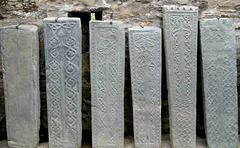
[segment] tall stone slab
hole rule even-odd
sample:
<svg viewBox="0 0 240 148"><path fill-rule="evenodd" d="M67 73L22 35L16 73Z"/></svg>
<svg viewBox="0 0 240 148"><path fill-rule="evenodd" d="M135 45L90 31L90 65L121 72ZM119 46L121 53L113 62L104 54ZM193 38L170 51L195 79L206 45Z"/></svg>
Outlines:
<svg viewBox="0 0 240 148"><path fill-rule="evenodd" d="M186 148L184 147L192 148L196 147L196 85L197 51L197 36L198 14L198 8L190 6L163 6L163 14L164 35L165 47L166 58L167 72L168 94L169 103L170 121L170 129L171 141L172 147L177 148Z"/></svg>
<svg viewBox="0 0 240 148"><path fill-rule="evenodd" d="M156 27L145 27L143 28L139 27L134 28L129 28L129 42L131 73L131 80L133 101L134 121L134 137L135 147L140 148L154 148L161 147L161 82L162 62L161 33L161 29Z"/></svg>
<svg viewBox="0 0 240 148"><path fill-rule="evenodd" d="M48 113L49 144L50 147L73 148L81 148L82 130L81 106L82 98L82 68L82 55L81 24L79 18L61 18L57 19L53 18L45 18L44 21L44 40L45 48L46 70L47 95Z"/></svg>
<svg viewBox="0 0 240 148"><path fill-rule="evenodd" d="M237 87L237 79L236 56L236 41L235 34L234 23L232 19L222 18L220 19L214 18L212 19L201 19L200 23L200 27L202 60L203 86L204 90L205 120L205 127L207 138L207 143L210 148L238 148L238 110Z"/></svg>
<svg viewBox="0 0 240 148"><path fill-rule="evenodd" d="M113 147L118 148L123 148L124 144L124 81L125 47L125 39L124 32L123 23L118 21L114 21L111 25L109 21L90 21L90 42L91 82L92 124L92 142L93 148Z"/></svg>
<svg viewBox="0 0 240 148"><path fill-rule="evenodd" d="M31 25L20 25L17 30L16 26L11 26L5 27L0 29L0 43L2 58L2 68L3 72L4 92L5 102L6 116L7 130L8 142L8 146L13 147L20 148L18 147L30 148L37 147L39 142L40 114L40 105L39 82L39 55L38 32L38 27Z"/></svg>

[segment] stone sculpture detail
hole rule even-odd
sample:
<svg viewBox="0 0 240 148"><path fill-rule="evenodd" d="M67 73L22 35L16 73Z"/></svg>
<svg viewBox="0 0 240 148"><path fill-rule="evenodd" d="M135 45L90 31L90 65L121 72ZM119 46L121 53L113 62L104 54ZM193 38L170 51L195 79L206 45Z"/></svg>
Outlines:
<svg viewBox="0 0 240 148"><path fill-rule="evenodd" d="M48 111L49 140L50 147L66 147L71 148L80 147L81 145L82 130L81 105L82 98L81 91L82 80L81 67L82 67L81 60L81 54L82 50L81 43L81 26L79 18L59 18L56 23L55 18L45 18L44 21L45 52L46 66L47 95Z"/></svg>
<svg viewBox="0 0 240 148"><path fill-rule="evenodd" d="M111 25L110 22L98 21L90 21L90 42L91 76L92 117L92 143L94 148L101 147L115 147L122 148L124 145L124 115L123 110L124 100L124 74L125 52L125 43L124 30L122 22L114 21Z"/></svg>
<svg viewBox="0 0 240 148"><path fill-rule="evenodd" d="M236 41L235 36L234 23L232 19L221 18L221 19L213 18L215 19L203 19L200 21L201 37L201 43L203 74L205 114L205 120L207 140L208 146L212 148L227 148L229 147L234 148L238 148L238 118L237 79L236 56Z"/></svg>
<svg viewBox="0 0 240 148"><path fill-rule="evenodd" d="M171 140L172 145L174 148L191 147L196 147L196 79L197 57L197 33L198 11L198 7L184 6L163 6L164 20L164 29L166 61L169 99Z"/></svg>
<svg viewBox="0 0 240 148"><path fill-rule="evenodd" d="M143 147L148 148L157 147L161 147L161 69L162 62L161 43L161 29L154 27L146 27L142 28L138 27L136 28L129 28L129 46L131 62L130 61L131 67L132 95L133 97L134 123L134 130L135 146L140 148Z"/></svg>
<svg viewBox="0 0 240 148"><path fill-rule="evenodd" d="M40 105L39 82L39 52L38 31L38 27L31 25L19 25L17 30L16 26L11 26L0 28L0 43L2 58L3 79L4 85L4 92L6 112L6 117L8 137L8 146L17 148L21 147L30 148L37 147L39 142L40 113Z"/></svg>

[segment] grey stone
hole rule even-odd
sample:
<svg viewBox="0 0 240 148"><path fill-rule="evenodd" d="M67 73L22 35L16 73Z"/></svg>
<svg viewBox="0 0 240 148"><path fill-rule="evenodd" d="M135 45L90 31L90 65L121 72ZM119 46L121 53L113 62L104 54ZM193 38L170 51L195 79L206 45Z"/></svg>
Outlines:
<svg viewBox="0 0 240 148"><path fill-rule="evenodd" d="M204 94L205 116L205 127L207 138L207 143L210 148L238 148L238 109L237 86L237 79L236 56L236 42L234 24L233 20L224 18L217 19L216 17L212 19L201 19L200 24L202 60L203 86Z"/></svg>
<svg viewBox="0 0 240 148"><path fill-rule="evenodd" d="M91 6L94 5L95 1L96 0L81 0L83 4L87 6Z"/></svg>
<svg viewBox="0 0 240 148"><path fill-rule="evenodd" d="M0 29L0 38L1 44L2 64L3 71L4 91L7 127L8 137L8 146L20 148L18 147L32 148L37 146L39 141L40 113L40 105L39 82L39 56L38 27L31 25L20 25L17 30L15 26L11 26L5 27Z"/></svg>
<svg viewBox="0 0 240 148"><path fill-rule="evenodd" d="M139 27L134 28L129 28L129 43L131 72L131 76L132 94L133 100L134 122L134 140L136 148L148 148L161 147L161 84L162 62L161 34L161 29L156 27L145 27L143 28Z"/></svg>
<svg viewBox="0 0 240 148"><path fill-rule="evenodd" d="M82 118L81 114L82 104L82 50L81 44L82 44L81 36L82 38L80 18L59 18L56 22L55 18L45 18L44 21L44 40L45 48L46 70L46 85L47 93L48 115L49 143L49 147L57 147L72 148L81 147L82 133Z"/></svg>
<svg viewBox="0 0 240 148"><path fill-rule="evenodd" d="M176 4L177 3L181 5L185 5L190 2L188 1L190 0L176 0Z"/></svg>
<svg viewBox="0 0 240 148"><path fill-rule="evenodd" d="M196 146L196 82L197 70L196 72L197 64L197 36L198 14L198 8L191 6L163 6L163 14L164 36L165 46L166 60L167 72L168 94L169 103L170 123L170 127L171 143L173 148L184 148L182 147L195 148Z"/></svg>
<svg viewBox="0 0 240 148"><path fill-rule="evenodd" d="M91 86L92 120L92 144L94 148L101 147L109 147L122 148L124 145L124 78L125 56L125 39L124 32L123 23L118 21L114 21L111 25L109 21L90 21L90 52L91 74Z"/></svg>

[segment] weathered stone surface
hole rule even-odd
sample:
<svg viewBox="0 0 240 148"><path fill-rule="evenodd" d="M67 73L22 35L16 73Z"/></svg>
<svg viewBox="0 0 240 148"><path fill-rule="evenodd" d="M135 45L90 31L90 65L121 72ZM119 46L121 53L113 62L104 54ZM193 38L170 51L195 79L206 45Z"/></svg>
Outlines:
<svg viewBox="0 0 240 148"><path fill-rule="evenodd" d="M20 25L17 30L15 26L11 26L0 29L0 35L2 59L3 76L4 84L4 91L6 115L7 128L8 136L8 145L11 147L21 147L32 148L37 146L39 141L40 112L40 105L39 82L39 56L38 33L38 27L31 25Z"/></svg>
<svg viewBox="0 0 240 148"><path fill-rule="evenodd" d="M49 143L50 147L60 147L75 148L81 146L82 132L81 104L82 100L82 63L81 30L80 18L59 18L56 22L55 18L45 18L44 21L44 37L45 49L46 69L46 73L48 114Z"/></svg>
<svg viewBox="0 0 240 148"><path fill-rule="evenodd" d="M0 6L0 26L4 26L10 24L17 24L23 21L30 24L38 24L39 27L42 27L42 19L46 17L69 16L72 12L81 13L85 12L89 13L94 12L102 13L101 18L103 20L109 20L110 11L107 9L111 7L114 11L114 20L122 20L125 28L136 26L139 26L139 22L143 22L149 26L155 26L160 27L162 24L162 5L167 5L176 4L176 0L153 0L148 3L136 2L136 0L101 0L107 2L99 5L98 0L96 2L93 6L89 7L83 5L81 0L38 0L30 0L30 2L35 1L38 8L35 12L30 12L32 11L31 7L26 7L29 9L27 13L22 12L23 8L18 11L7 11L8 14L5 13L5 8ZM231 7L219 7L217 3L224 0L189 0L188 6L189 5L199 6L199 18L204 18L216 15L228 17L233 17L237 20L240 15L240 5L234 2ZM126 39L125 74L125 94L124 117L125 135L133 135L132 114L131 86L130 77L128 42ZM90 130L91 124L91 115L90 88L90 84L84 84L84 80L89 82L90 77L90 73L86 75L83 70L83 81L82 85L83 89L83 106L82 110L83 122L83 130ZM46 141L47 135L47 120L45 94L45 72L44 65L45 63L44 58L40 58L40 66L42 70L40 77L41 99L42 104L41 113L41 132L40 137L42 141ZM169 134L169 125L167 93L165 82L165 61L163 58L162 87L162 134ZM201 79L202 76L199 68L198 76L199 74L197 101L197 132L201 139L205 137L202 106L201 89L202 84ZM4 98L0 90L0 139L3 139L6 132L5 125L5 116L3 112L1 112L1 105ZM240 60L238 62L238 74L240 78ZM44 55L43 45L40 49L40 54ZM12 0L2 0L5 1L11 6ZM19 0L17 7L21 5L23 0ZM84 53L88 54L88 50L82 48ZM240 58L240 48L238 48L238 57ZM88 64L83 61L83 68ZM2 81L1 74L1 68L0 71L0 81ZM236 30L237 35L239 36L239 30ZM225 11L221 10L229 10L229 14ZM232 9L237 11L230 13ZM76 17L85 18L79 15ZM238 79L238 80L240 86L240 79ZM0 86L1 90L2 88L1 82ZM230 0L233 1L240 1L238 0ZM240 105L239 110L240 112Z"/></svg>
<svg viewBox="0 0 240 148"><path fill-rule="evenodd" d="M214 18L212 19L201 19L200 23L201 35L202 66L204 95L205 113L205 127L207 138L208 146L211 148L238 148L238 111L237 88L237 79L236 56L236 40L235 36L234 23L232 19L221 18L221 19Z"/></svg>
<svg viewBox="0 0 240 148"><path fill-rule="evenodd" d="M81 0L83 4L87 6L91 6L94 5L95 1L96 0Z"/></svg>
<svg viewBox="0 0 240 148"><path fill-rule="evenodd" d="M176 148L190 147L192 148L196 147L196 97L197 55L197 33L198 11L198 7L184 6L164 6L163 9L164 18L163 22L164 26L164 36L165 46L166 60L167 70L168 92L170 120L170 126L171 142L173 147Z"/></svg>
<svg viewBox="0 0 240 148"><path fill-rule="evenodd" d="M189 0L176 0L177 3L183 5L187 5L185 4L189 3Z"/></svg>
<svg viewBox="0 0 240 148"><path fill-rule="evenodd" d="M133 103L134 117L134 138L135 146L139 148L146 148L161 147L161 83L162 61L161 38L161 29L156 27L145 27L143 28L139 27L134 28L129 28L129 44L131 71L131 79Z"/></svg>
<svg viewBox="0 0 240 148"><path fill-rule="evenodd" d="M92 144L94 148L101 147L117 147L121 148L124 144L124 114L123 110L124 102L124 75L125 53L125 41L124 30L122 22L114 21L111 25L109 21L90 21L90 49L91 77L92 119Z"/></svg>

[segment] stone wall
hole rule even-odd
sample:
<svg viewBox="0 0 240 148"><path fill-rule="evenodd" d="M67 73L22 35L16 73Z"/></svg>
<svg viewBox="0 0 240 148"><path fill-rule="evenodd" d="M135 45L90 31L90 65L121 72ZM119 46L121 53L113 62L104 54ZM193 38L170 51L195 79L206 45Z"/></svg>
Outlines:
<svg viewBox="0 0 240 148"><path fill-rule="evenodd" d="M83 51L82 55L83 71L83 113L82 117L84 134L90 134L91 126L91 106L90 79L89 44L88 40L89 38L88 22L91 18L89 13L95 13L96 19L109 20L110 18L110 7L114 12L114 19L123 21L126 29L126 39L125 92L125 135L133 135L133 119L131 91L130 66L129 59L128 41L127 28L140 25L162 27L162 6L166 4L187 5L199 6L199 18L218 17L231 17L235 19L236 35L238 43L237 58L238 56L238 78L240 75L240 4L239 0L123 0L119 1L115 0L10 0L4 0L0 2L0 26L23 23L30 24L34 24L39 27L40 55L40 80L41 102L41 120L40 137L42 142L48 140L47 127L47 113L45 79L45 68L43 36L43 27L42 29L43 18L48 17L65 17L69 16L74 17L79 17L82 19L83 33ZM164 50L163 51L163 57L162 100L162 134L169 134L169 122L166 77ZM198 60L197 109L197 135L200 137L205 137L203 118L202 88L200 60ZM0 139L6 138L3 88L1 66L0 69ZM240 79L238 79L238 87L240 84ZM198 59L200 59L200 54L198 54ZM90 136L83 136L88 138L92 136Z"/></svg>

